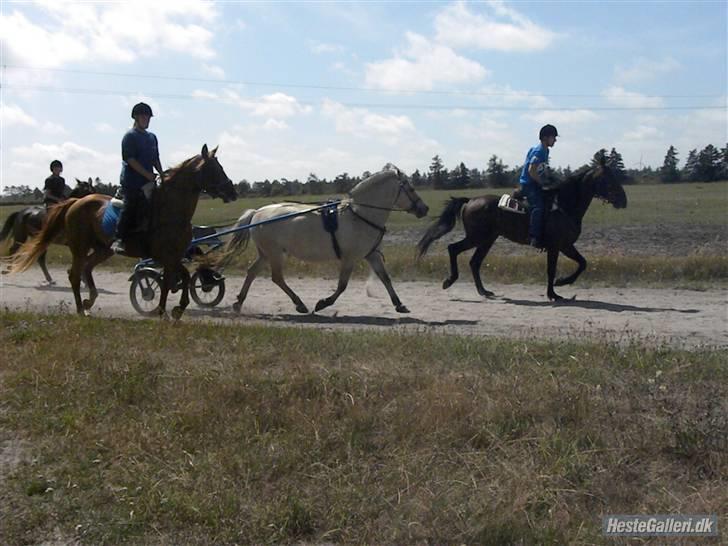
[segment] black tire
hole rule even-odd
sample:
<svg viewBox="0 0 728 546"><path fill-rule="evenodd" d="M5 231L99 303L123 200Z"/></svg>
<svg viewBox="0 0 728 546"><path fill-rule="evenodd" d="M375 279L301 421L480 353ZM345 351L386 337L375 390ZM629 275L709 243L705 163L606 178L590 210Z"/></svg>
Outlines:
<svg viewBox="0 0 728 546"><path fill-rule="evenodd" d="M225 293L225 283L224 278L211 283L205 284L198 270L191 276L189 289L191 298L196 304L202 307L214 307L220 303L224 297Z"/></svg>
<svg viewBox="0 0 728 546"><path fill-rule="evenodd" d="M156 270L150 269L141 269L135 273L130 286L130 299L133 307L141 316L152 317L158 315L159 303L161 295L162 274Z"/></svg>

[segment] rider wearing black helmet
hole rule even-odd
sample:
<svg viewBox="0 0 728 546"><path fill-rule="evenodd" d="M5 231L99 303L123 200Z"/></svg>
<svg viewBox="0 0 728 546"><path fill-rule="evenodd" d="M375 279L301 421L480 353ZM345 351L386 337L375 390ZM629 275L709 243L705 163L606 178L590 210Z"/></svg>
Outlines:
<svg viewBox="0 0 728 546"><path fill-rule="evenodd" d="M549 148L554 146L558 134L557 129L553 125L547 124L540 129L539 135L540 143L529 149L519 180L523 194L527 197L531 210L529 230L529 243L536 248L544 248L543 236L545 208L543 192L543 178L547 170L549 157Z"/></svg>
<svg viewBox="0 0 728 546"><path fill-rule="evenodd" d="M59 175L63 170L63 164L58 160L53 160L50 164L51 176L45 179L44 188L44 205L47 207L65 200L65 179Z"/></svg>
<svg viewBox="0 0 728 546"><path fill-rule="evenodd" d="M141 208L146 206L146 200L142 187L146 184L155 181L153 167L158 172L161 181L163 174L159 156L157 136L147 130L153 113L151 107L141 101L132 108L131 116L134 120L133 126L124 136L122 140L122 167L120 179L125 206L120 216L116 233L116 239L112 247L113 252L124 253L124 242L136 222Z"/></svg>

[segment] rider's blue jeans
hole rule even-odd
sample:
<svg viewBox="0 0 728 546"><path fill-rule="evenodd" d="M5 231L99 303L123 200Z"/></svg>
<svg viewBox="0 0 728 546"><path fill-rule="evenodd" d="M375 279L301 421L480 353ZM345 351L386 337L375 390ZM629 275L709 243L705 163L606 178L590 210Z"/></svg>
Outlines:
<svg viewBox="0 0 728 546"><path fill-rule="evenodd" d="M543 224L545 209L543 190L538 184L521 184L522 191L528 201L531 212L530 216L529 235L529 239L536 239L541 243L543 240Z"/></svg>

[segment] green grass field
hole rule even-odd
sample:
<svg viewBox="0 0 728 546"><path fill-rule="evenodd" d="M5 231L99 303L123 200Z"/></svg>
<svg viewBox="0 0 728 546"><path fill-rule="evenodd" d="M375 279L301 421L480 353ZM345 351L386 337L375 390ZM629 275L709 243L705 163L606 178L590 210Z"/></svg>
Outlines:
<svg viewBox="0 0 728 546"><path fill-rule="evenodd" d="M617 210L594 201L583 223L592 227L623 229L638 226L650 226L653 232L679 232L684 226L705 227L725 226L728 209L728 181L719 183L636 186L626 186L629 202L627 209ZM618 254L588 254L589 268L579 280L579 284L638 285L663 285L702 288L725 285L728 281L728 257L724 251L701 252L682 256L653 256L649 247L645 247L645 252L623 257ZM393 213L388 224L389 236L395 239L384 244L388 270L395 279L423 279L442 280L448 271L448 261L443 248L436 248L420 263L414 262L414 240L439 213L450 194L442 191L424 190L420 194L430 207L430 218L420 220L406 213ZM494 252L488 257L483 269L486 280L498 282L523 282L540 283L544 281L544 257L536 254L520 256L504 256ZM245 209L258 207L276 201L268 198L246 198L227 205L218 200L203 199L199 203L194 220L196 224L219 225L232 224ZM293 275L336 277L336 268L330 264L305 264L291 260L287 269ZM49 265L64 266L69 262L69 253L64 247L51 246L48 259ZM131 270L133 260L114 257L102 266L124 271ZM253 256L249 249L246 254L237 259L232 270L242 272ZM472 196L484 193L499 193L500 190L468 190L454 194ZM0 220L4 220L10 213L20 207L0 207ZM574 267L570 261L561 259L559 271L571 271ZM327 196L299 196L299 201L323 201ZM461 270L469 276L467 265L469 253L461 255ZM354 273L359 276L367 274L363 265Z"/></svg>
<svg viewBox="0 0 728 546"><path fill-rule="evenodd" d="M719 514L719 530L725 534L728 499L728 371L725 351L690 352L601 343L515 341L415 334L317 331L306 329L97 319L1 312L0 409L0 447L14 444L18 465L0 461L1 544L37 544L53 536L58 543L111 544L411 543L518 544L615 544L601 535L602 514Z"/></svg>

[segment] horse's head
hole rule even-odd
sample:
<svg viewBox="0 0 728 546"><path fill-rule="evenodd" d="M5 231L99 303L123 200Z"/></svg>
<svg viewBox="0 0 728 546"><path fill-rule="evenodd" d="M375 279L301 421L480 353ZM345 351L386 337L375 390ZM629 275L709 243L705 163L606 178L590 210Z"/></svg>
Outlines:
<svg viewBox="0 0 728 546"><path fill-rule="evenodd" d="M409 181L400 173L399 176L399 183L400 187L394 206L402 209L411 214L413 214L418 218L422 218L428 214L429 208L417 193Z"/></svg>
<svg viewBox="0 0 728 546"><path fill-rule="evenodd" d="M626 208L627 204L627 197L624 189L618 177L608 165L604 164L599 164L591 169L589 174L593 183L594 193L595 196L611 204L617 209Z"/></svg>
<svg viewBox="0 0 728 546"><path fill-rule="evenodd" d="M214 198L220 197L225 203L236 200L237 196L232 180L230 180L216 157L217 147L210 152L205 144L202 149L201 153L202 161L198 167L198 178L201 184L201 189Z"/></svg>
<svg viewBox="0 0 728 546"><path fill-rule="evenodd" d="M83 181L75 178L76 182L76 186L70 193L70 197L84 197L84 196L96 193L91 178L87 181Z"/></svg>

